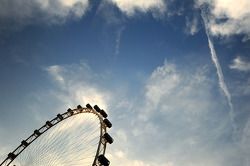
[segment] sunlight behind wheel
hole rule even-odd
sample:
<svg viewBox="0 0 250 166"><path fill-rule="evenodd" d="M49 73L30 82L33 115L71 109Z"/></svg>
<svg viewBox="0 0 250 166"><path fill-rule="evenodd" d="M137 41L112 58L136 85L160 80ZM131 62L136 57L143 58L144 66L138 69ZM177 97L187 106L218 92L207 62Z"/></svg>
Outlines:
<svg viewBox="0 0 250 166"><path fill-rule="evenodd" d="M61 166L76 165L91 165L95 156L97 146L98 146L100 134L100 123L97 116L94 114L87 113L85 114L80 114L76 116L71 117L58 124L52 128L42 135L21 154L16 158L13 164L19 166Z"/></svg>

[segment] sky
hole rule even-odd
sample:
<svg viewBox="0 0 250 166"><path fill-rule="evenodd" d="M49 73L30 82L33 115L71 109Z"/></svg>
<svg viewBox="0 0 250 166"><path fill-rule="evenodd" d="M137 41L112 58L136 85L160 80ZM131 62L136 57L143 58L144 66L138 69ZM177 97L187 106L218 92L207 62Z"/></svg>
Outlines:
<svg viewBox="0 0 250 166"><path fill-rule="evenodd" d="M0 113L0 159L3 160L7 154L18 146L22 140L57 114L65 112L69 107L75 109L77 105L96 104L107 111L114 126L109 132L115 140L113 144L107 147L107 158L111 161L111 165L132 166L225 166L250 166L250 103L250 0L136 0L0 0Z"/></svg>

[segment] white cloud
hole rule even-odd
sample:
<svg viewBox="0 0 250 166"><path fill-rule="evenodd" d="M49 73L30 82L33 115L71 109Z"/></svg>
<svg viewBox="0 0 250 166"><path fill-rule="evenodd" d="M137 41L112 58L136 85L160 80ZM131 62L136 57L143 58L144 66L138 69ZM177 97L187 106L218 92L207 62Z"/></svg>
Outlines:
<svg viewBox="0 0 250 166"><path fill-rule="evenodd" d="M250 155L250 150L249 152L250 146L250 120L248 120L243 130L243 132L241 140L241 145L245 152L246 153L249 155ZM248 163L250 163L250 160L248 160Z"/></svg>
<svg viewBox="0 0 250 166"><path fill-rule="evenodd" d="M63 69L62 67L57 65L53 65L53 66L46 67L48 68L46 69L48 72L53 78L55 80L63 84L64 83L64 79L61 74L61 73Z"/></svg>
<svg viewBox="0 0 250 166"><path fill-rule="evenodd" d="M194 35L199 31L199 24L198 17L194 17L191 19L187 17L186 18L186 24L185 31L187 34Z"/></svg>
<svg viewBox="0 0 250 166"><path fill-rule="evenodd" d="M240 71L244 71L246 72L250 71L250 62L243 59L242 57L238 56L233 60L233 61L231 65L229 65L230 69L232 69Z"/></svg>
<svg viewBox="0 0 250 166"><path fill-rule="evenodd" d="M80 65L69 65L63 66L55 65L47 67L46 70L55 82L57 85L59 89L58 91L52 91L51 93L68 107L74 107L79 104L83 104L92 103L99 105L101 108L106 109L107 107L107 103L110 97L110 93L101 88L96 84L93 82L97 82L102 79L100 75L97 79L97 77L85 63L81 63Z"/></svg>
<svg viewBox="0 0 250 166"><path fill-rule="evenodd" d="M127 128L131 130L126 132L131 141L125 146L132 150L129 154L125 155L130 161L136 159L152 166L162 163L170 163L170 165L177 166L181 165L196 166L202 165L207 166L213 165L214 166L228 165L230 163L243 163L239 157L246 159L247 157L239 146L228 137L233 136L233 129L227 106L222 95L214 95L214 91L218 90L216 80L211 80L209 74L209 69L206 67L200 67L193 71L186 71L181 69L176 65L165 62L163 66L159 66L153 71L145 85L145 98L140 98L140 102L132 109L137 109L137 116L128 114L128 118L132 116L137 118L130 118L130 124L127 124ZM246 165L245 163L240 165Z"/></svg>
<svg viewBox="0 0 250 166"><path fill-rule="evenodd" d="M239 96L250 95L250 78L248 78L245 80L238 81L238 83L235 87L235 95Z"/></svg>
<svg viewBox="0 0 250 166"><path fill-rule="evenodd" d="M89 5L89 1L87 0L3 0L1 1L0 2L0 20L8 23L8 22L12 23L14 22L23 25L39 22L42 22L47 24L56 23L61 23L65 21L70 18L79 18L83 16L87 10Z"/></svg>
<svg viewBox="0 0 250 166"><path fill-rule="evenodd" d="M164 95L170 95L172 90L176 87L177 87L179 82L180 82L180 77L175 71L175 66L171 65L165 65L167 66L158 67L152 74L147 85L146 86L146 96L149 102L150 101L153 105L157 105L160 101L161 97Z"/></svg>
<svg viewBox="0 0 250 166"><path fill-rule="evenodd" d="M230 69L239 72L241 72L241 74L237 74L237 76L238 78L233 80L233 85L234 93L233 95L237 97L241 97L250 95L250 79L248 76L248 75L250 71L250 62L248 59L248 58L242 56L238 56L234 58L229 66Z"/></svg>
<svg viewBox="0 0 250 166"><path fill-rule="evenodd" d="M128 152L123 151L119 150L115 149L112 154L110 153L109 152L106 156L112 161L110 165L113 166L117 165L124 166L159 166L157 165L166 166L174 166L173 163L169 162L160 163L162 162L155 163L151 162L146 162L142 160L133 159L129 158L128 153Z"/></svg>
<svg viewBox="0 0 250 166"><path fill-rule="evenodd" d="M238 34L245 34L248 38L250 35L250 1L248 0L237 0L239 1L232 0L196 0L197 4L200 6L204 4L208 4L210 9L209 26L210 30L214 36L215 35L228 36Z"/></svg>
<svg viewBox="0 0 250 166"><path fill-rule="evenodd" d="M209 88L212 88L208 84L208 78L206 78L206 68L200 69L195 73L186 73L177 69L175 65L165 62L163 66L160 66L154 70L149 79L146 85L146 90L145 94L147 105L151 105L154 108L158 108L160 105L161 111L169 111L171 112L178 108L178 110L188 110L192 112L196 110L197 106L198 107L203 110L206 110L208 105L206 104L208 101L203 99L210 97ZM174 105L178 100L180 101L178 105ZM201 90L197 91L199 87ZM200 102L195 102L198 100ZM169 104L165 104L169 102Z"/></svg>
<svg viewBox="0 0 250 166"><path fill-rule="evenodd" d="M117 150L115 151L111 154L112 153L107 154L107 157L112 161L114 162L111 162L111 166L119 165L124 166L152 166L147 163L142 162L144 161L138 160L129 159L125 152L124 152L120 150Z"/></svg>
<svg viewBox="0 0 250 166"><path fill-rule="evenodd" d="M138 11L144 13L151 11L150 12L162 13L165 11L166 7L166 5L164 1L162 0L107 0L113 3L124 13L128 16L132 16Z"/></svg>

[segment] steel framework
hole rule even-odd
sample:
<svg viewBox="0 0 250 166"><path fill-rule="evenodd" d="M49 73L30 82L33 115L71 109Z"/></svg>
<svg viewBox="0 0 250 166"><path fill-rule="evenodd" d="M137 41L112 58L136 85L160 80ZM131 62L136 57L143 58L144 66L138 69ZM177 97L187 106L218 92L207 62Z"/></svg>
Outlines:
<svg viewBox="0 0 250 166"><path fill-rule="evenodd" d="M87 104L85 109L82 106L78 105L76 109L70 109L70 108L65 112L62 114L58 114L55 118L51 120L46 122L43 126L38 129L34 130L33 134L30 135L27 139L23 140L19 146L14 150L8 154L4 161L0 164L0 166L9 166L13 161L19 155L32 143L39 137L51 128L66 119L79 114L82 113L91 113L97 116L100 122L100 137L95 157L92 166L108 166L109 164L109 160L105 157L106 145L108 143L113 143L113 139L107 132L107 127L111 129L112 125L111 122L107 119L107 115L105 111L100 109L96 104L93 109L90 104Z"/></svg>

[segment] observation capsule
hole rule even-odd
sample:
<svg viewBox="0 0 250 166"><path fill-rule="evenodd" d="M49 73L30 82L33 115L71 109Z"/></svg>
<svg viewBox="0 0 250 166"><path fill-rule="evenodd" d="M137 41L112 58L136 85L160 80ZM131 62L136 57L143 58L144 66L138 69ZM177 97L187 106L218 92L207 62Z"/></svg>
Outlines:
<svg viewBox="0 0 250 166"><path fill-rule="evenodd" d="M96 105L95 104L94 109L98 112L100 112L102 110Z"/></svg>
<svg viewBox="0 0 250 166"><path fill-rule="evenodd" d="M72 115L73 115L73 110L69 108L67 111L69 113Z"/></svg>
<svg viewBox="0 0 250 166"><path fill-rule="evenodd" d="M89 109L93 109L91 105L90 104L86 104L86 107Z"/></svg>
<svg viewBox="0 0 250 166"><path fill-rule="evenodd" d="M26 141L24 140L20 143L24 146L26 147L30 144Z"/></svg>
<svg viewBox="0 0 250 166"><path fill-rule="evenodd" d="M83 106L79 105L78 104L77 109L82 109L82 107Z"/></svg>
<svg viewBox="0 0 250 166"><path fill-rule="evenodd" d="M38 136L42 134L40 132L39 130L35 130L34 133L34 134Z"/></svg>
<svg viewBox="0 0 250 166"><path fill-rule="evenodd" d="M61 114L57 114L57 118L61 120L63 120L63 116Z"/></svg>
<svg viewBox="0 0 250 166"><path fill-rule="evenodd" d="M16 155L12 152L8 154L8 158L12 160L16 158Z"/></svg>
<svg viewBox="0 0 250 166"><path fill-rule="evenodd" d="M46 121L46 125L49 127L52 127L53 126L51 122L50 121Z"/></svg>
<svg viewBox="0 0 250 166"><path fill-rule="evenodd" d="M111 128L112 127L112 123L107 119L104 119L103 121L108 128Z"/></svg>
<svg viewBox="0 0 250 166"><path fill-rule="evenodd" d="M103 136L103 137L106 141L107 142L110 144L112 144L114 140L113 139L108 133L105 133Z"/></svg>
<svg viewBox="0 0 250 166"><path fill-rule="evenodd" d="M104 155L100 155L98 158L98 160L102 166L109 166L110 162Z"/></svg>
<svg viewBox="0 0 250 166"><path fill-rule="evenodd" d="M100 113L104 118L107 118L108 116L106 112L102 109L101 108Z"/></svg>

